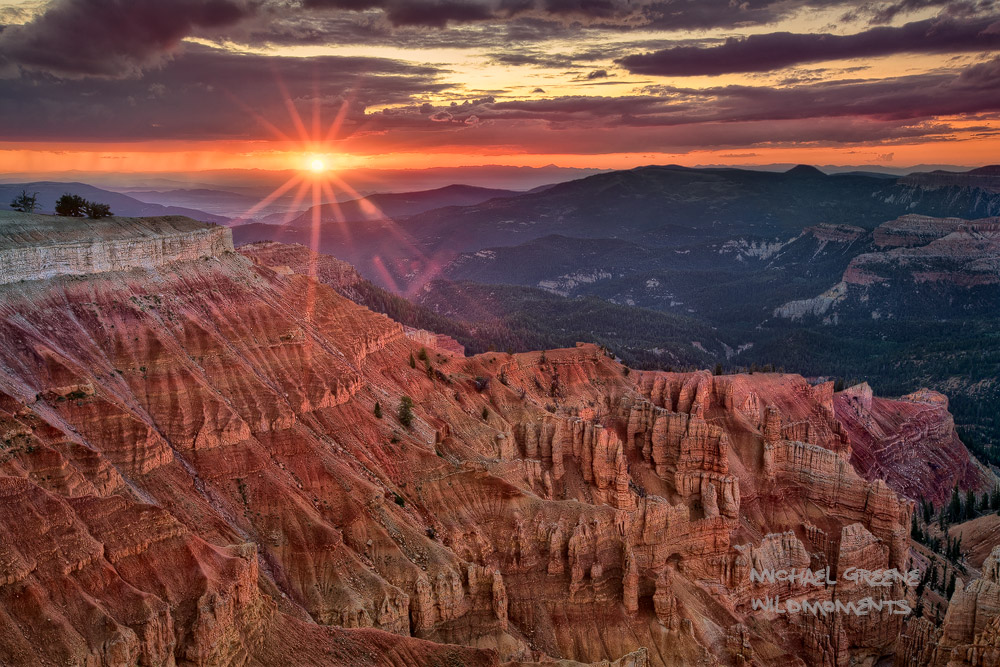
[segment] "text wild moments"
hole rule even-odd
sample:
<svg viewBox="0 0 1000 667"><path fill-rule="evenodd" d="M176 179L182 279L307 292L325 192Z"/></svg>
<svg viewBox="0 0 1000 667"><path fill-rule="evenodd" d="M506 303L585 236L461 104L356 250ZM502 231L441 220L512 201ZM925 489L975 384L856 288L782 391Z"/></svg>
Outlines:
<svg viewBox="0 0 1000 667"><path fill-rule="evenodd" d="M902 572L896 569L867 570L851 567L846 569L839 578L833 578L829 567L816 570L802 569L751 569L750 578L752 584L787 584L792 588L832 590L831 599L781 599L779 595L751 598L752 610L768 613L785 614L809 613L824 616L835 613L863 616L885 610L894 615L908 615L913 612L906 598L886 599L885 593L890 589L899 590L899 586L916 587L921 579L919 569ZM837 597L838 590L848 588L855 590L869 588L873 593L856 599L841 600Z"/></svg>

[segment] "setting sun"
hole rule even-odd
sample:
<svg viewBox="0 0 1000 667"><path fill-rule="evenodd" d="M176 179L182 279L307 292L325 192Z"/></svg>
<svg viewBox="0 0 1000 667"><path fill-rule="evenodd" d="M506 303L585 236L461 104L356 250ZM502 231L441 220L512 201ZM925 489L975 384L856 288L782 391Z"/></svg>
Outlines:
<svg viewBox="0 0 1000 667"><path fill-rule="evenodd" d="M326 170L326 164L322 159L318 158L313 158L309 164L310 170L315 173L320 173Z"/></svg>

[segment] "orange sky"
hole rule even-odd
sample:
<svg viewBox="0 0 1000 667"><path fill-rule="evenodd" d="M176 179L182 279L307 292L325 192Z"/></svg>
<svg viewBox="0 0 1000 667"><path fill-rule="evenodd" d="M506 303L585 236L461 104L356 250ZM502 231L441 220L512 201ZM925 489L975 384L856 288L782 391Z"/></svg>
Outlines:
<svg viewBox="0 0 1000 667"><path fill-rule="evenodd" d="M138 14L129 20L148 21L149 44L123 45L93 36L93 48L66 43L66 19L89 20L84 0L50 4L24 0L0 0L0 100L0 174L39 174L69 172L186 172L215 169L306 169L318 155L331 170L501 165L624 168L653 163L759 165L786 163L903 167L922 164L979 165L996 162L1000 147L1000 94L997 86L1000 15L978 14L956 20L931 6L910 11L885 2L793 0L748 6L706 0L699 14L656 19L657 0L612 1L612 14L546 14L539 9L515 17L493 10L493 0L468 0L488 18L434 18L397 14L393 0L373 0L366 11L276 10L267 1L208 30L191 18ZM780 48L784 33L796 33L796 43ZM289 36L306 25L308 37Z"/></svg>

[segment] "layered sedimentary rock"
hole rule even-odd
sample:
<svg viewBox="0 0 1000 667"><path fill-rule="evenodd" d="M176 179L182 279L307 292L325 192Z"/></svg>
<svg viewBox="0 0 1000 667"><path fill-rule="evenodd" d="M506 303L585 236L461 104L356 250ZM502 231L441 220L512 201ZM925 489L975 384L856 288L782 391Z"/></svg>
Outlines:
<svg viewBox="0 0 1000 667"><path fill-rule="evenodd" d="M954 486L978 492L992 490L995 480L969 453L959 438L944 395L925 389L895 400L874 397L868 384L862 384L838 393L835 398L836 416L850 436L852 445L852 464L867 479L882 479L897 492L915 500L922 497L936 504L946 500Z"/></svg>
<svg viewBox="0 0 1000 667"><path fill-rule="evenodd" d="M1000 281L1000 217L969 221L922 218L922 225L902 225L899 220L889 224L892 228L880 234L877 229L875 241L889 249L883 252L863 254L853 259L844 274L844 281L851 285L868 285L887 282L903 273L908 280L917 283L941 283L959 287L994 285Z"/></svg>
<svg viewBox="0 0 1000 667"><path fill-rule="evenodd" d="M148 268L163 266L172 262L214 256L233 250L232 232L228 228L202 223L180 216L153 218L108 218L96 220L0 212L0 284L65 275L81 275L143 267Z"/></svg>
<svg viewBox="0 0 1000 667"><path fill-rule="evenodd" d="M939 667L985 667L1000 664L1000 546L996 546L983 565L982 577L957 587L950 601L942 625L937 631L925 630L931 641L915 642L912 649L902 657L912 659L918 664Z"/></svg>
<svg viewBox="0 0 1000 667"><path fill-rule="evenodd" d="M958 315L969 315L969 303L975 311L994 301L1000 280L1000 217L969 220L908 215L879 225L873 233L873 244L877 251L860 254L853 258L838 283L822 294L813 298L791 301L775 309L774 316L794 320L821 318L824 323L835 324L843 317L859 317L865 320L907 317L911 312L952 311Z"/></svg>
<svg viewBox="0 0 1000 667"><path fill-rule="evenodd" d="M296 244L287 244L270 241L263 241L240 246L240 253L249 259L255 264L269 268L283 274L291 274L295 273L312 277L319 281L336 289L344 289L352 287L363 280L355 268L350 264L330 256L313 252L307 247Z"/></svg>
<svg viewBox="0 0 1000 667"><path fill-rule="evenodd" d="M838 664L895 650L892 619L809 619L754 611L752 599L773 589L752 583L751 570L760 567L902 566L912 507L880 480L867 481L852 468L851 435L837 418L833 388L788 375L628 372L596 346L511 355L491 353L468 358L441 350L410 367L421 346L398 324L352 303L307 274L225 251L210 257L75 277L48 278L0 286L0 639L0 664L196 665L315 664L531 664L552 659L628 666L716 664ZM816 591L776 587L772 591L812 597ZM413 397L412 414L401 408L404 396Z"/></svg>
<svg viewBox="0 0 1000 667"><path fill-rule="evenodd" d="M873 240L875 245L880 248L917 247L926 245L931 242L944 237L960 228L965 221L959 218L936 218L919 215L906 215L880 225L873 231Z"/></svg>

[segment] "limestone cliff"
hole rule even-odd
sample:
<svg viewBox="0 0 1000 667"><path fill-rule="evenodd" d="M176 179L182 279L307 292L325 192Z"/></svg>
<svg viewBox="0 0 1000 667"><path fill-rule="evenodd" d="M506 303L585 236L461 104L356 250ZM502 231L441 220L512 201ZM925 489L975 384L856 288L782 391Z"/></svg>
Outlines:
<svg viewBox="0 0 1000 667"><path fill-rule="evenodd" d="M172 262L212 257L233 250L232 233L228 228L197 222L189 218L177 216L154 218L108 218L97 220L81 218L65 218L0 211L0 284L29 280L38 280L63 275L78 275L164 266Z"/></svg>
<svg viewBox="0 0 1000 667"><path fill-rule="evenodd" d="M835 324L844 317L870 319L905 318L913 312L953 311L964 316L995 303L995 293L1000 281L1000 217L971 220L907 215L880 225L873 233L874 252L859 254L851 260L838 283L816 297L787 302L774 310L774 316L792 320L818 319L827 324Z"/></svg>

